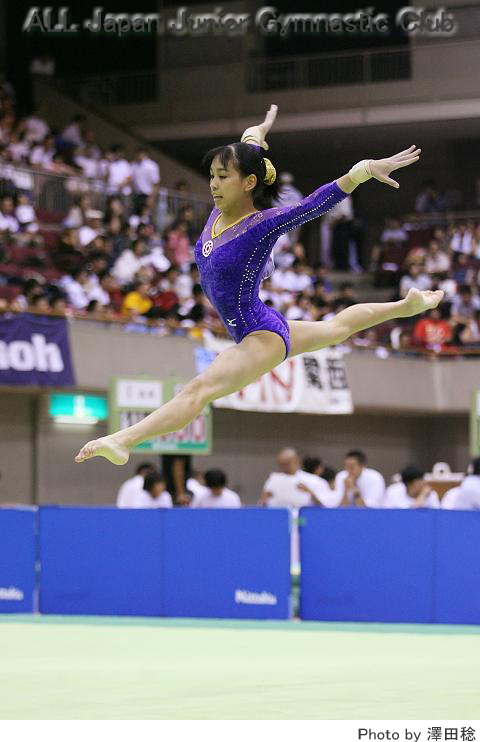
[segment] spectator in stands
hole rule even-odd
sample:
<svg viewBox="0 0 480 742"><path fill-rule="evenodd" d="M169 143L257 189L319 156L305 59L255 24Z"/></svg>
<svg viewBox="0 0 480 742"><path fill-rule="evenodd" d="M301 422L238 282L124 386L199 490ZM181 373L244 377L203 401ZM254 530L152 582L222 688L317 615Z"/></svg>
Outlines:
<svg viewBox="0 0 480 742"><path fill-rule="evenodd" d="M431 288L432 283L431 279L418 264L412 264L409 268L407 274L403 276L400 282L400 287L399 291L401 299L405 297L410 289L411 288L416 288L420 290L427 290Z"/></svg>
<svg viewBox="0 0 480 742"><path fill-rule="evenodd" d="M122 304L122 314L131 319L141 316L147 316L149 312L153 307L153 303L150 297L150 286L147 282L138 281L135 285L134 289L126 295Z"/></svg>
<svg viewBox="0 0 480 742"><path fill-rule="evenodd" d="M474 295L471 287L467 285L460 285L457 290L457 294L452 305L452 314L454 321L460 324L468 325L469 320L473 318L476 311L480 310L480 299L478 296Z"/></svg>
<svg viewBox="0 0 480 742"><path fill-rule="evenodd" d="M408 235L406 230L401 224L400 220L396 218L388 217L385 220L385 226L381 234L380 239L381 243L405 243L408 239Z"/></svg>
<svg viewBox="0 0 480 742"><path fill-rule="evenodd" d="M47 169L51 164L56 152L54 136L48 134L41 143L39 143L31 149L29 160L33 169Z"/></svg>
<svg viewBox="0 0 480 742"><path fill-rule="evenodd" d="M466 510L480 510L480 457L476 457L471 462L467 470L467 474L459 486L448 491L442 500L442 507L447 509Z"/></svg>
<svg viewBox="0 0 480 742"><path fill-rule="evenodd" d="M338 270L349 270L350 266L350 241L352 237L353 220L354 218L352 197L349 195L328 211L321 219L321 261L326 267L330 268L334 266Z"/></svg>
<svg viewBox="0 0 480 742"><path fill-rule="evenodd" d="M89 279L87 271L84 268L80 267L72 270L70 275L65 275L60 279L59 284L67 296L69 303L74 309L81 310L86 309L90 301L88 292L89 288Z"/></svg>
<svg viewBox="0 0 480 742"><path fill-rule="evenodd" d="M21 232L35 233L38 232L39 228L36 217L35 211L32 205L28 194L24 193L19 193L17 197L17 204L15 210L15 216L18 222Z"/></svg>
<svg viewBox="0 0 480 742"><path fill-rule="evenodd" d="M471 256L473 247L473 233L471 228L465 223L461 223L456 226L450 241L450 249L455 255L460 253Z"/></svg>
<svg viewBox="0 0 480 742"><path fill-rule="evenodd" d="M445 313L450 311L448 305L442 305L442 309L438 307L427 314L415 323L413 333L413 343L418 346L430 348L440 349L452 340L452 327L445 318Z"/></svg>
<svg viewBox="0 0 480 742"><path fill-rule="evenodd" d="M393 509L440 508L440 501L437 493L425 480L423 471L414 466L407 466L401 472L401 481L392 484L386 489L382 507Z"/></svg>
<svg viewBox="0 0 480 742"><path fill-rule="evenodd" d="M134 476L126 480L121 486L118 492L116 501L117 507L122 508L134 507L137 496L143 490L144 480L146 475L155 471L154 466L149 462L141 462L136 468Z"/></svg>
<svg viewBox="0 0 480 742"><path fill-rule="evenodd" d="M81 170L84 177L88 179L96 179L99 175L99 161L96 152L97 148L93 145L89 145L83 148L78 148L74 158L75 163Z"/></svg>
<svg viewBox="0 0 480 742"><path fill-rule="evenodd" d="M86 224L80 227L78 232L78 236L80 247L85 247L91 244L96 237L102 234L103 229L102 226L103 215L102 211L90 209L85 213L86 220Z"/></svg>
<svg viewBox="0 0 480 742"><path fill-rule="evenodd" d="M480 343L480 310L476 310L472 318L469 319L466 325L460 330L459 337L461 344L467 346L478 346Z"/></svg>
<svg viewBox="0 0 480 742"><path fill-rule="evenodd" d="M139 270L143 264L141 258L147 254L147 246L144 240L138 238L130 248L125 249L121 254L115 263L112 270L112 274L117 280L121 286L131 283Z"/></svg>
<svg viewBox="0 0 480 742"><path fill-rule="evenodd" d="M1 199L0 216L0 232L3 232L11 234L17 234L20 230L20 226L15 214L15 206L13 198L6 196Z"/></svg>
<svg viewBox="0 0 480 742"><path fill-rule="evenodd" d="M108 192L112 194L119 194L128 195L131 193L132 167L124 155L123 148L119 145L114 145L106 152L106 175ZM100 168L99 172L102 172Z"/></svg>
<svg viewBox="0 0 480 742"><path fill-rule="evenodd" d="M443 274L449 271L451 263L450 259L447 253L440 250L439 243L435 240L431 240L429 244L425 261L425 271L429 274Z"/></svg>
<svg viewBox="0 0 480 742"><path fill-rule="evenodd" d="M30 145L36 144L42 142L50 133L50 127L44 118L39 114L40 108L36 107L31 114L21 121L19 127L19 132L25 132L26 141Z"/></svg>
<svg viewBox="0 0 480 742"><path fill-rule="evenodd" d="M331 505L329 498L330 494L328 486L319 476L301 470L299 457L295 449L285 448L279 452L277 459L278 471L271 473L264 484L259 504L271 507L281 507L298 508L311 505Z"/></svg>
<svg viewBox="0 0 480 742"><path fill-rule="evenodd" d="M239 495L227 487L227 478L224 472L218 469L207 470L204 476L206 493L201 493L198 488L191 501L190 507L203 509L210 508L221 508L228 509L241 507L241 501Z"/></svg>
<svg viewBox="0 0 480 742"><path fill-rule="evenodd" d="M157 470L146 474L142 490L136 495L133 507L144 509L169 508L173 507L172 497L166 489L165 479Z"/></svg>
<svg viewBox="0 0 480 742"><path fill-rule="evenodd" d="M304 457L302 464L302 468L305 472L321 477L323 476L324 466L322 460L318 457Z"/></svg>
<svg viewBox="0 0 480 742"><path fill-rule="evenodd" d="M173 225L171 229L167 231L166 240L165 252L168 259L172 265L181 268L186 265L191 263L193 256L193 252L188 235L188 224L184 221L178 221Z"/></svg>
<svg viewBox="0 0 480 742"><path fill-rule="evenodd" d="M440 194L433 180L426 180L423 183L420 191L415 200L415 212L420 213L426 213L439 212L445 209L444 200Z"/></svg>
<svg viewBox="0 0 480 742"><path fill-rule="evenodd" d="M131 174L134 192L136 195L136 203L137 207L142 206L146 198L157 193L160 182L160 170L158 164L151 158L143 147L139 147L136 152L134 161L131 166Z"/></svg>
<svg viewBox="0 0 480 742"><path fill-rule="evenodd" d="M381 507L385 489L384 477L377 471L367 467L367 457L363 451L355 449L347 452L344 461L345 469L336 474L335 489L340 499L338 506L365 506L375 508Z"/></svg>
<svg viewBox="0 0 480 742"><path fill-rule="evenodd" d="M80 114L75 114L65 128L61 131L61 136L64 141L73 145L81 147L84 143L84 135L86 119L84 115Z"/></svg>

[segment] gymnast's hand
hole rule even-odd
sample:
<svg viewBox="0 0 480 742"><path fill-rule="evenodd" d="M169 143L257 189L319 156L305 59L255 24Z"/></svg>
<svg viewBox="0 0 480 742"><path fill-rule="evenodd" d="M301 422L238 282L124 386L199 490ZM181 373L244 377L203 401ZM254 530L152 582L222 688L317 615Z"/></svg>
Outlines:
<svg viewBox="0 0 480 742"><path fill-rule="evenodd" d="M390 177L390 173L400 168L405 167L418 161L422 150L413 145L411 147L388 158L376 160L370 160L369 165L372 177L395 188L401 187L397 181Z"/></svg>
<svg viewBox="0 0 480 742"><path fill-rule="evenodd" d="M258 145L267 151L270 146L266 143L265 139L276 118L278 110L278 105L272 104L267 112L264 120L261 124L247 128L242 135L241 141L244 142Z"/></svg>

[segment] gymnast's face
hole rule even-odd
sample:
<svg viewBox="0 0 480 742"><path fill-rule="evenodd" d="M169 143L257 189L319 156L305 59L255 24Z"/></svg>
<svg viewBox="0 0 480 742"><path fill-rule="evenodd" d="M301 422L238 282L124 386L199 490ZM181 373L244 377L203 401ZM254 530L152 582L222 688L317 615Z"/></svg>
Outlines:
<svg viewBox="0 0 480 742"><path fill-rule="evenodd" d="M216 208L223 212L227 213L245 202L246 206L249 202L253 208L252 196L252 192L256 184L256 177L254 174L244 177L234 166L232 160L224 166L217 155L213 160L210 169L210 187Z"/></svg>

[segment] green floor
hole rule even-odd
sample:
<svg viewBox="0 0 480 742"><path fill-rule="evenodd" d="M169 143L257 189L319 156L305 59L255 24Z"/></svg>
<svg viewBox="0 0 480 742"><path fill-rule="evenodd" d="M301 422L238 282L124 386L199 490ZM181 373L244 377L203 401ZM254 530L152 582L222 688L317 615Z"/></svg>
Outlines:
<svg viewBox="0 0 480 742"><path fill-rule="evenodd" d="M216 621L1 616L0 621L0 719L426 719L435 722L445 719L462 720L480 718L480 627Z"/></svg>

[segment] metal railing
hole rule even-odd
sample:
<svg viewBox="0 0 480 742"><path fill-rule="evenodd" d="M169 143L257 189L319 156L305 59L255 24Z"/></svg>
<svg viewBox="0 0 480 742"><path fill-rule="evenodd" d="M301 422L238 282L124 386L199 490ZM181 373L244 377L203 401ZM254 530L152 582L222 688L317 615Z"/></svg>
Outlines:
<svg viewBox="0 0 480 742"><path fill-rule="evenodd" d="M107 106L146 102L158 100L160 96L160 77L154 69L143 72L122 72L108 75L92 75L55 79L53 82L59 91L68 95L74 95L76 100L82 105Z"/></svg>
<svg viewBox="0 0 480 742"><path fill-rule="evenodd" d="M104 180L90 179L75 175L60 175L45 171L16 166L9 163L0 162L0 196L14 196L20 192L28 193L34 204L37 212L48 212L49 217L48 221L61 221L81 196L88 194L91 208L104 211L109 197L115 195ZM193 226L200 232L212 208L212 203L208 200L189 193L177 192L161 187L158 196L154 211L154 215L157 227L162 230L179 214L184 207L190 207L193 211ZM134 210L134 193L120 196L129 212Z"/></svg>
<svg viewBox="0 0 480 742"><path fill-rule="evenodd" d="M280 90L302 88L334 86L348 84L363 84L393 80L409 79L411 74L411 51L409 46L395 49L347 52L340 54L324 54L312 57L293 57L250 62L247 68L247 79L246 84L248 92L260 92L268 90Z"/></svg>

